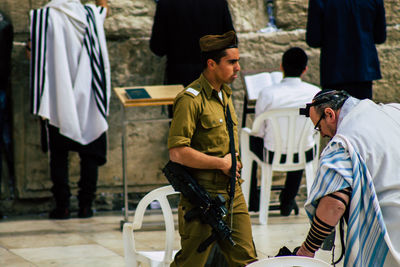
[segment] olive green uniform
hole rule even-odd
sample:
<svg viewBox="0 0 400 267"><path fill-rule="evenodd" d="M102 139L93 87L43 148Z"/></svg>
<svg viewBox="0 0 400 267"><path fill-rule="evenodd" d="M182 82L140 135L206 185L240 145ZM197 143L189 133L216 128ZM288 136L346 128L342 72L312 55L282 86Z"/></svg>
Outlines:
<svg viewBox="0 0 400 267"><path fill-rule="evenodd" d="M168 139L168 148L187 146L211 156L222 157L229 153L229 137L225 114L227 105L229 105L234 126L235 146L236 153L239 149L237 130L237 117L235 113L231 98L232 91L225 83L221 89L223 102L216 92L202 74L199 78L177 95L174 104L174 116L172 121ZM230 266L244 266L256 260L256 254L253 242L250 219L245 201L239 184L237 181L233 206L232 237L236 245L232 247L226 240L217 240ZM183 216L193 207L186 198L181 195L178 211L179 217L179 230L182 248L176 256L171 266L186 266L191 267L204 266L212 247L212 244L202 253L197 252L198 246L211 235L211 226L203 224L197 219L187 223ZM229 177L219 170L203 170L190 168L188 172L214 197L218 194L222 194L225 199L229 200L228 192L229 188ZM227 225L231 226L231 210L226 218Z"/></svg>

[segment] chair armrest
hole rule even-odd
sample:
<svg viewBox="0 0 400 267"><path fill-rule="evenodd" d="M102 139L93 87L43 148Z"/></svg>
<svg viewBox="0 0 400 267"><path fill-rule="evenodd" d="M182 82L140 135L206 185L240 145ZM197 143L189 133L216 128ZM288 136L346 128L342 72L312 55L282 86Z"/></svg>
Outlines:
<svg viewBox="0 0 400 267"><path fill-rule="evenodd" d="M250 135L251 135L251 129L247 128L249 127L245 127L241 129L241 130Z"/></svg>
<svg viewBox="0 0 400 267"><path fill-rule="evenodd" d="M137 266L136 255L135 243L133 233L133 224L131 223L125 223L123 226L123 234L124 254L125 262L126 266Z"/></svg>

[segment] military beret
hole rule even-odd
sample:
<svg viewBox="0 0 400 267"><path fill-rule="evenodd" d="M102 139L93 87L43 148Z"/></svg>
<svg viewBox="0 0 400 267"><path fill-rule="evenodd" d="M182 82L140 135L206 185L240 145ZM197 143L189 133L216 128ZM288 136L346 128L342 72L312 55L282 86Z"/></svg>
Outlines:
<svg viewBox="0 0 400 267"><path fill-rule="evenodd" d="M235 31L232 30L222 35L206 35L200 38L199 42L200 48L202 52L207 52L226 49L229 48L237 47L238 42L237 37Z"/></svg>

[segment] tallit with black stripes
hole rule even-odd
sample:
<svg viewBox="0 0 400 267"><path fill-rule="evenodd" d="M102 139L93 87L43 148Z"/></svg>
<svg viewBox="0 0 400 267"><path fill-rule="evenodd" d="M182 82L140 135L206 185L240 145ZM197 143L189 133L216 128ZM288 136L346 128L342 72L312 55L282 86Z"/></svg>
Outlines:
<svg viewBox="0 0 400 267"><path fill-rule="evenodd" d="M84 145L93 141L108 129L106 118L109 112L109 105L111 89L110 76L110 67L103 25L107 9L90 4L82 5L79 0L52 0L45 7L31 11L31 40L32 44L31 57L30 87L31 91L31 113L48 119L50 124L59 128L61 134Z"/></svg>

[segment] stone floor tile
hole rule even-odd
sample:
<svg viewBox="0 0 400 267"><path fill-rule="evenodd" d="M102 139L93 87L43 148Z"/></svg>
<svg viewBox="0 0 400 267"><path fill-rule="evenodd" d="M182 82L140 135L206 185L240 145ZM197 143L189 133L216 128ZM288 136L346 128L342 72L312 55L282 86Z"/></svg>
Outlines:
<svg viewBox="0 0 400 267"><path fill-rule="evenodd" d="M0 266L5 267L17 267L15 266L22 267L29 267L34 266L30 262L16 255L8 250L4 249L5 248L0 247Z"/></svg>
<svg viewBox="0 0 400 267"><path fill-rule="evenodd" d="M17 234L13 236L1 237L0 240L0 246L10 249L27 248L38 248L43 247L58 246L62 246L79 245L84 244L95 243L85 238L81 235L77 233L73 233L69 232L65 233L57 233L48 234L44 231L42 231L34 234L25 234L21 235Z"/></svg>
<svg viewBox="0 0 400 267"><path fill-rule="evenodd" d="M63 227L57 224L57 220L47 220L43 219L35 220L17 220L17 221L10 219L5 219L0 222L0 237L4 236L11 233L17 233L24 232L22 233L30 232L35 233L43 230L50 231L62 231Z"/></svg>
<svg viewBox="0 0 400 267"><path fill-rule="evenodd" d="M66 267L124 267L125 265L123 257L119 256L108 256L104 257L100 256L98 257L81 257L77 258L59 259L49 260L37 262L37 266L44 267L61 267L59 266Z"/></svg>
<svg viewBox="0 0 400 267"><path fill-rule="evenodd" d="M102 257L119 256L111 251L99 245L76 245L74 246L45 247L37 248L11 249L10 251L23 258L29 261L34 263L38 263L43 261L64 259L64 260L76 258L95 258L100 256Z"/></svg>

